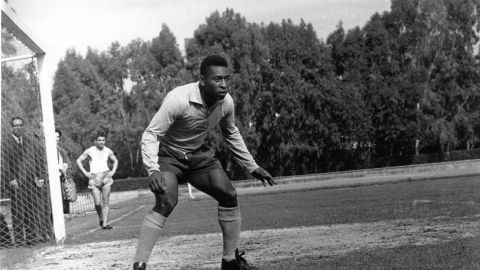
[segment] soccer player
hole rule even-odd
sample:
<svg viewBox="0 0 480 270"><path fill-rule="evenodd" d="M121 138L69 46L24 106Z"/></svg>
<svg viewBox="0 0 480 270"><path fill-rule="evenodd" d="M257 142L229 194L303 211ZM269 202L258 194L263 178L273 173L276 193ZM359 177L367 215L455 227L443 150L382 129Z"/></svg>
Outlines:
<svg viewBox="0 0 480 270"><path fill-rule="evenodd" d="M240 209L238 204L236 191L215 155L214 150L204 142L208 133L219 123L226 144L233 153L234 158L256 178L262 181L263 186L276 184L269 173L257 165L247 148L235 123L233 99L228 92L228 84L230 77L228 64L224 56L212 55L205 58L200 65L200 81L177 87L168 93L159 109L142 135L141 145L143 162L149 175L149 186L155 196L156 202L153 209L144 217L134 260L134 270L144 270L152 250L168 217L178 202L178 184L187 180L191 185L209 195L218 201L218 218L223 237L223 255L220 269L251 269L238 249L241 220Z"/></svg>
<svg viewBox="0 0 480 270"><path fill-rule="evenodd" d="M111 225L107 224L109 211L109 199L111 186L114 182L112 178L116 171L118 165L118 161L112 150L105 146L106 136L102 133L98 133L95 139L95 145L85 150L76 161L77 165L82 172L89 180L88 188L89 188L94 199L95 208L100 220L99 222L102 229L113 229ZM89 159L90 172L86 171L82 163L85 159ZM108 165L108 160L112 160L113 164L111 171Z"/></svg>

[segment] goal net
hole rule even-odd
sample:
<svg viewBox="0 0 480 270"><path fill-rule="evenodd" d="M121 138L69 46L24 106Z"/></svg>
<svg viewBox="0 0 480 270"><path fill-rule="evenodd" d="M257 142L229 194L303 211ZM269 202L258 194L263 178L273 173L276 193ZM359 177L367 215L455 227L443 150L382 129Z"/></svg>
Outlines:
<svg viewBox="0 0 480 270"><path fill-rule="evenodd" d="M45 53L19 23L13 10L3 3L1 26L2 31L1 58L1 161L0 188L0 247L27 246L42 243L54 242L59 237L64 238L64 230L55 228L54 223L59 223L57 211L53 211L52 202L60 199L52 200L52 183L56 188L59 184L53 183L58 175L52 172L51 154L47 149L48 141L53 139L46 137L45 118L49 117L51 127L53 123L53 117L45 115L45 108L44 95L40 86L40 75L41 66Z"/></svg>

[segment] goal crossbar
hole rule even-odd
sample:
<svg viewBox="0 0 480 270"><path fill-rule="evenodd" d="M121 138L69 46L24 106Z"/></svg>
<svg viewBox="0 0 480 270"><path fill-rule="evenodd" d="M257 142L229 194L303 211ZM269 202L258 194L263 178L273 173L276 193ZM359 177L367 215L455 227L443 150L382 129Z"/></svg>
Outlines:
<svg viewBox="0 0 480 270"><path fill-rule="evenodd" d="M9 31L25 44L28 48L34 52L36 56L45 54L45 52L40 45L37 38L34 42L34 36L28 28L24 25L20 21L15 14L7 4L3 3L1 13L1 21L3 25L9 29Z"/></svg>

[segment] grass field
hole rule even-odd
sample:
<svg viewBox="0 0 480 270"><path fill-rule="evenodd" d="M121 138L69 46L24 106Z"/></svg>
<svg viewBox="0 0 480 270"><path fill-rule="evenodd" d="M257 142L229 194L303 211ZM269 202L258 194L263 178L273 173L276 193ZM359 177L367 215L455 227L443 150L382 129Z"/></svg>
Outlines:
<svg viewBox="0 0 480 270"><path fill-rule="evenodd" d="M480 177L461 177L435 180L415 181L343 188L317 188L300 184L294 189L272 191L259 186L255 193L239 191L242 214L242 246L250 263L262 269L480 269ZM154 202L151 195L142 195L137 198L114 205L110 217L114 229L109 231L99 230L97 215L92 213L74 217L66 223L68 238L63 246L45 247L0 251L2 269L130 269L142 218ZM218 223L216 202L204 195L192 200L185 196L181 198L150 258L149 269L218 269L221 251L221 237Z"/></svg>

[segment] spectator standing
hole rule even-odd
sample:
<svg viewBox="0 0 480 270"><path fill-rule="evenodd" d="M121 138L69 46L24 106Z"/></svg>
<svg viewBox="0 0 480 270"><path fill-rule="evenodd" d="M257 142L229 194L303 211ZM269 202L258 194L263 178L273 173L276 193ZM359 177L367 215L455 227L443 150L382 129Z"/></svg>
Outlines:
<svg viewBox="0 0 480 270"><path fill-rule="evenodd" d="M108 224L109 206L109 200L111 188L114 181L112 177L115 173L118 165L118 161L112 150L105 146L106 140L106 135L102 133L98 133L95 138L95 145L85 150L76 161L77 165L82 172L89 180L88 188L89 188L94 199L95 208L100 220L99 223L102 229L112 229L113 227ZM88 159L89 163L89 172L85 169L82 162ZM109 160L113 162L113 165L111 171L108 165Z"/></svg>
<svg viewBox="0 0 480 270"><path fill-rule="evenodd" d="M46 191L46 184L43 177L46 173L44 160L45 154L39 146L37 142L25 136L24 120L20 117L13 117L11 120L12 133L8 136L2 137L2 183L5 183L6 192L11 201L12 224L14 233L14 241L16 246L31 245L41 242L44 242L51 238L51 230L50 209L48 206L48 195Z"/></svg>
<svg viewBox="0 0 480 270"><path fill-rule="evenodd" d="M57 129L56 131L55 129L57 148L57 157L60 174L60 178L62 194L63 206L63 214L70 214L70 201L65 199L64 191L65 191L64 185L67 178L71 178L72 174L71 161L66 150L60 146L60 140L62 135L61 131Z"/></svg>

